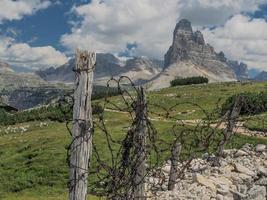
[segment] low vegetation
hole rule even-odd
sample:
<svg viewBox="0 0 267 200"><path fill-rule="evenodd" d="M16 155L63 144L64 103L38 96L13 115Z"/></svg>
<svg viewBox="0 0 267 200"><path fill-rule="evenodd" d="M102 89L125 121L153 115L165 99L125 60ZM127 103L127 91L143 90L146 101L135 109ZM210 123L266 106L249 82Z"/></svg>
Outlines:
<svg viewBox="0 0 267 200"><path fill-rule="evenodd" d="M229 97L223 105L222 108L222 113L224 113L232 107L235 102L237 97L240 96L241 98L242 106L240 114L243 115L253 115L265 112L267 111L267 93L266 91L262 91L260 92L246 92L234 95Z"/></svg>
<svg viewBox="0 0 267 200"><path fill-rule="evenodd" d="M10 113L2 112L0 122L0 164L0 199L9 200L44 200L48 199L59 200L67 199L68 166L66 161L67 157L67 150L71 140L64 122L64 116L58 106L49 106L25 112ZM267 87L267 83L249 83L245 84L237 83L223 83L219 84L193 85L176 88L167 88L161 91L148 93L149 110L151 114L152 121L158 131L158 134L161 139L167 141L173 141L172 128L174 121L162 120L152 113L164 114L166 111L157 106L152 106L157 104L168 108L178 103L175 109L170 110L170 114L178 118L185 119L203 119L206 115L203 110L211 113L219 107L231 96L239 92L257 92L265 91ZM107 129L112 133L112 137L119 139L125 137L125 131L130 125L131 120L125 113L113 112L114 108L110 105L111 110L105 111L105 117ZM267 139L252 137L237 134L233 138L232 142L226 147L231 148L239 148L246 143L257 144L262 143L267 145ZM110 157L105 138L99 129L96 128L93 140L102 158L108 161ZM4 131L10 127L22 127L29 126L28 130L22 133L7 133ZM102 112L103 99L94 100L94 106L95 110L100 109L95 113ZM194 149L198 148L196 139L188 135L185 140L191 143ZM118 95L110 98L117 106L122 107L121 100ZM188 154L188 149L183 149L182 156L185 160ZM257 117L248 125L257 127ZM164 158L168 158L170 152L164 152ZM48 125L42 126L40 122L44 122ZM64 106L64 110L67 112L69 108ZM95 167L95 160L93 160L92 167ZM90 188L91 193L97 188ZM194 128L193 126L188 126L187 129ZM91 199L100 199L97 197L91 197ZM88 181L95 181L93 177ZM71 119L71 112L68 118ZM198 103L200 107L194 105Z"/></svg>
<svg viewBox="0 0 267 200"><path fill-rule="evenodd" d="M195 77L181 78L177 78L173 80L170 82L171 86L187 85L198 84L207 83L209 82L208 78L200 76Z"/></svg>

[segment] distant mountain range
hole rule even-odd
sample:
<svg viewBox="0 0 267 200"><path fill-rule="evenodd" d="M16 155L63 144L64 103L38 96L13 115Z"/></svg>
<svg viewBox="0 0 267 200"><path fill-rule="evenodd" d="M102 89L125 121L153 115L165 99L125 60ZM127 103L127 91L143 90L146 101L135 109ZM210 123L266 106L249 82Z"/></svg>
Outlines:
<svg viewBox="0 0 267 200"><path fill-rule="evenodd" d="M136 84L146 84L149 89L158 89L169 86L171 80L177 77L204 76L209 78L210 82L219 82L241 80L248 79L248 70L246 64L235 61L229 60L225 57L223 52L217 53L214 51L213 47L205 43L204 37L200 31L193 32L191 24L188 20L183 19L176 25L173 36L173 42L167 53L166 52L164 61L158 60L154 60L144 57L138 57L132 58L126 61L122 61L113 55L111 54L97 54L97 62L95 70L95 84L104 84L112 77L128 76ZM74 74L72 70L75 64L75 60L70 58L69 62L57 68L52 67L35 73L45 80L51 82L58 82L73 83L74 79Z"/></svg>
<svg viewBox="0 0 267 200"><path fill-rule="evenodd" d="M255 77L254 76L254 80L259 81L267 81L267 72L265 71L263 71L260 73Z"/></svg>
<svg viewBox="0 0 267 200"><path fill-rule="evenodd" d="M188 20L184 19L177 23L173 35L173 41L163 60L150 59L146 57L134 57L127 60L122 60L111 54L107 53L98 53L94 78L95 85L106 85L107 81L112 77L118 78L121 76L127 76L137 85L143 84L148 90L155 90L169 86L171 81L178 77L204 76L208 78L210 82L220 82L241 80L245 80L249 79L248 70L247 65L241 62L230 60L226 58L223 52L216 53L211 45L207 44L201 32L192 30L191 24ZM40 96L46 97L51 96L56 97L55 93L61 94L66 88L69 89L74 82L75 76L73 69L75 65L75 59L73 57L65 64L59 67L52 67L33 73L25 68L12 67L8 64L0 61L0 98L6 103L21 109L28 108L46 102L46 98L40 98ZM267 81L267 72L262 72L253 79L259 81ZM30 98L34 98L33 102L20 104L20 100L25 102Z"/></svg>
<svg viewBox="0 0 267 200"><path fill-rule="evenodd" d="M118 59L118 58L111 54L106 54L98 53L96 58L97 58L95 69L94 74L95 72L95 84L102 84L100 85L106 84L107 80L113 77L127 76L136 84L141 84L146 82L158 74L162 69L163 65L163 61L157 60L152 60L145 57L140 57L132 58L126 61L122 61ZM52 67L45 70L35 72L44 80L52 82L56 82L73 83L75 76L73 70L75 64L75 60L76 59L72 58L65 64L57 68Z"/></svg>

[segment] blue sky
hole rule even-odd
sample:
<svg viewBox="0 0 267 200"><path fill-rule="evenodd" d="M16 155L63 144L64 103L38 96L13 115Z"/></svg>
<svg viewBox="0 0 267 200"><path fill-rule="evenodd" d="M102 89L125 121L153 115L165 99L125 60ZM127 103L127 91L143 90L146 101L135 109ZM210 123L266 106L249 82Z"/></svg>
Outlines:
<svg viewBox="0 0 267 200"><path fill-rule="evenodd" d="M62 0L54 5L48 7L47 9L39 11L33 15L26 16L21 19L22 20L4 21L6 22L0 25L1 32L6 34L11 37L15 34L11 32L16 31L16 40L19 42L27 42L34 46L45 46L50 45L64 52L64 47L60 43L60 37L64 34L70 32L71 28L70 21L76 19L76 16L70 12L73 6L77 5L78 6L90 2L85 0Z"/></svg>
<svg viewBox="0 0 267 200"><path fill-rule="evenodd" d="M123 56L144 56L162 59L171 42L173 30L177 21L182 18L187 18L191 21L194 28L202 31L207 42L214 46L216 51L224 51L228 59L233 59L247 63L250 68L267 69L267 0L140 0L58 0L0 0L0 59L10 63L14 65L36 69L44 67L60 65L67 61L68 57L78 48L86 49L99 52L108 52Z"/></svg>

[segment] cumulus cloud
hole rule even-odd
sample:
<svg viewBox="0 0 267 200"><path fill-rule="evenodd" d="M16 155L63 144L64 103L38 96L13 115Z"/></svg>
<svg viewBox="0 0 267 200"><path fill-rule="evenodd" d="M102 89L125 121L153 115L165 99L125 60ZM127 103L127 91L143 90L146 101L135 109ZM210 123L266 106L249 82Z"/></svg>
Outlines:
<svg viewBox="0 0 267 200"><path fill-rule="evenodd" d="M128 43L129 44L137 44L137 48L135 48L136 54L145 54L148 56L161 56L163 52L171 41L171 33L176 22L178 15L177 11L179 8L178 0L170 0L166 1L158 0L115 0L117 1L109 0L93 0L91 3L73 8L73 10L82 20L79 25L76 24L73 29L71 34L64 35L61 40L64 46L72 50L78 47L86 49L90 49L102 52L110 52L114 53L124 51Z"/></svg>
<svg viewBox="0 0 267 200"><path fill-rule="evenodd" d="M216 51L224 51L228 57L242 61L248 64L250 68L256 68L263 69L267 70L267 22L263 19L253 19L247 16L242 15L238 14L227 20L224 25L211 30L207 28L202 31L206 39L210 44L214 46Z"/></svg>
<svg viewBox="0 0 267 200"><path fill-rule="evenodd" d="M180 16L188 19L192 21L194 26L207 26L211 25L213 26L220 25L224 24L227 19L232 16L238 14L242 12L254 12L259 9L259 6L267 2L264 0L184 0L182 2L183 6L180 12Z"/></svg>
<svg viewBox="0 0 267 200"><path fill-rule="evenodd" d="M169 1L155 0L92 0L92 2L84 5L74 7L72 10L81 20L73 24L71 33L63 35L60 42L72 52L77 47L85 49L90 49L95 51L116 53L125 51L127 44L137 44L136 48L132 49L131 55L144 55L149 57L162 58L171 43L172 37L172 32L178 19L182 18L186 18L190 19L195 27L198 27L223 24L230 16L240 12L253 12L258 9L260 5L267 0L175 0L167 0Z"/></svg>
<svg viewBox="0 0 267 200"><path fill-rule="evenodd" d="M13 65L17 66L21 66L31 68L38 68L45 67L53 65L54 66L58 66L63 64L67 62L67 58L64 54L50 46L38 47L31 47L29 44L25 43L16 43L16 41L12 38L8 37L0 36L0 55L1 59Z"/></svg>
<svg viewBox="0 0 267 200"><path fill-rule="evenodd" d="M16 0L18 1L10 0L1 0L0 3L0 25L3 21L8 20L18 20L22 18L23 16L28 15L34 14L36 11L47 8L48 7L52 4L51 3L49 0Z"/></svg>

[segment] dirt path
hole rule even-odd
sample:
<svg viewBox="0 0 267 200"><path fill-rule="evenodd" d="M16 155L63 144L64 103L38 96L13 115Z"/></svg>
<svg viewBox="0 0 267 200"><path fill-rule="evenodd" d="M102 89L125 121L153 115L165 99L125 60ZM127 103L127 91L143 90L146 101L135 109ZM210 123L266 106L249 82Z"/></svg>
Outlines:
<svg viewBox="0 0 267 200"><path fill-rule="evenodd" d="M234 127L234 132L240 134L250 136L258 137L263 138L267 138L267 132L255 131L250 130L244 126L244 122L238 122L235 128ZM159 117L157 118L148 118L152 121L168 122L172 122L177 123L188 125L195 125L203 123L201 119L187 120L177 120L179 121L170 120ZM105 109L105 111L117 113L128 114L128 112L121 111L109 109ZM221 130L226 128L226 124L224 123L222 123L218 128L218 129L222 129ZM216 124L212 124L211 126L215 128L218 125Z"/></svg>

